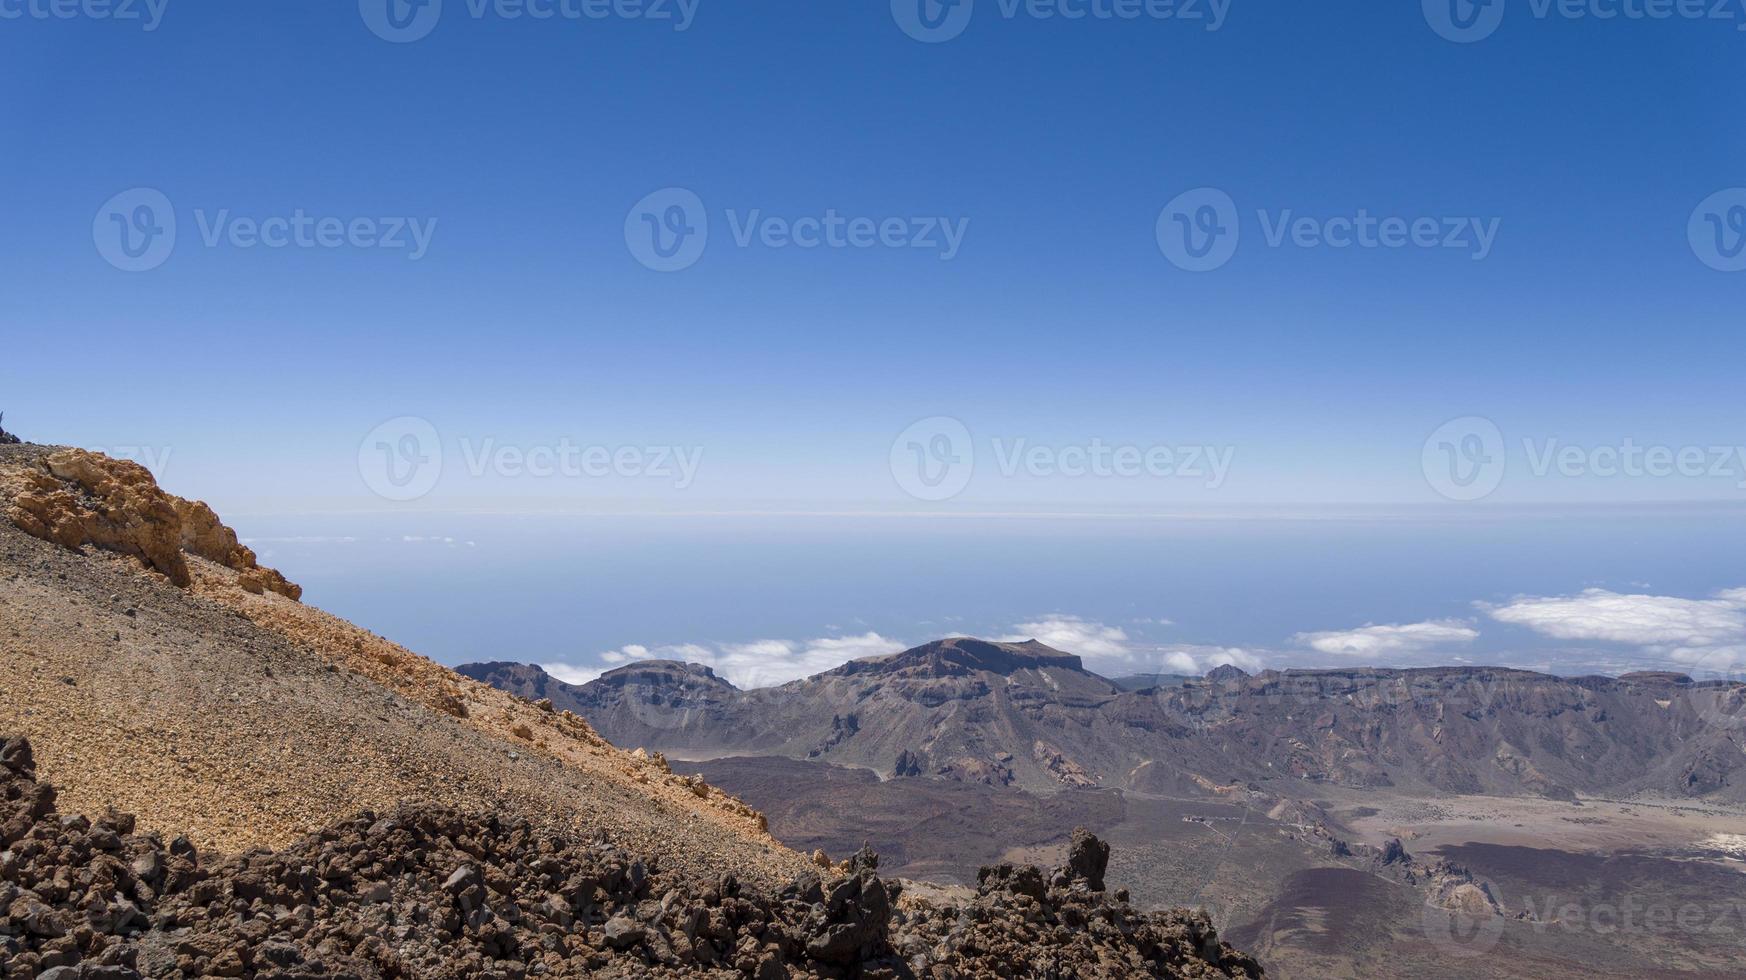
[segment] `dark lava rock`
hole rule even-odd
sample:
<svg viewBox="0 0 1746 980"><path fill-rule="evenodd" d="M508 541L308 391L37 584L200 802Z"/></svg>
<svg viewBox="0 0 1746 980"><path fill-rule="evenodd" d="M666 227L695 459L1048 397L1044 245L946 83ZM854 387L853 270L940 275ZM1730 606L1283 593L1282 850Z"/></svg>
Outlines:
<svg viewBox="0 0 1746 980"><path fill-rule="evenodd" d="M1393 838L1386 843L1380 860L1382 865L1390 865L1411 860L1404 848L1402 841L1398 838Z"/></svg>
<svg viewBox="0 0 1746 980"><path fill-rule="evenodd" d="M1110 854L1110 846L1088 832L1084 827L1074 829L1072 834L1066 869L1071 880L1082 883L1092 891L1103 891L1105 887L1105 876Z"/></svg>
<svg viewBox="0 0 1746 980"><path fill-rule="evenodd" d="M878 855L863 847L837 876L808 873L775 894L753 893L730 875L705 881L687 879L605 841L555 833L512 815L410 805L333 824L283 849L220 857L199 855L187 841L135 833L132 817L111 811L92 821L55 812L53 787L37 782L29 743L15 738L0 745L0 980L138 980L142 978L253 977L260 980L525 979L532 977L690 977L812 980L1031 977L1125 980L1131 977L1261 976L1257 963L1222 944L1204 915L1142 912L1101 892L1109 847L1083 831L1075 832L1069 864L1053 874L1067 886L1050 888L1038 868L1004 865L982 870L980 895L963 906L937 906L920 899L900 904L901 886L878 876Z"/></svg>

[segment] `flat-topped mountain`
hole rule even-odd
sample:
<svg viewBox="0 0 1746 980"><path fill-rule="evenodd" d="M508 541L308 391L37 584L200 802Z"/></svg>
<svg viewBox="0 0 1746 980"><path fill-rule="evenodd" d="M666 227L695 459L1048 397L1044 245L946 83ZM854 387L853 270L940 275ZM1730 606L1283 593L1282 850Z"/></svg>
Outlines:
<svg viewBox="0 0 1746 980"><path fill-rule="evenodd" d="M991 642L968 637L952 637L925 644L896 654L852 661L824 673L848 676L873 674L918 677L952 677L984 672L1010 676L1024 672L1054 669L1086 673L1081 658L1055 650L1033 639L1020 643Z"/></svg>
<svg viewBox="0 0 1746 980"><path fill-rule="evenodd" d="M1037 789L1095 785L1151 791L1219 794L1232 783L1274 782L1283 796L1293 785L1388 786L1417 791L1567 797L1576 794L1651 792L1686 797L1746 798L1746 685L1693 682L1683 675L1660 673L1568 678L1518 670L1476 667L1265 671L1253 676L1232 666L1174 684L1119 685L1085 670L1079 658L1033 641L1015 644L952 637L886 657L859 660L779 687L741 692L700 665L632 664L583 686L562 685L532 668L462 671L514 691L551 697L625 743L694 756L744 754L779 755L865 768L890 776L924 776Z"/></svg>

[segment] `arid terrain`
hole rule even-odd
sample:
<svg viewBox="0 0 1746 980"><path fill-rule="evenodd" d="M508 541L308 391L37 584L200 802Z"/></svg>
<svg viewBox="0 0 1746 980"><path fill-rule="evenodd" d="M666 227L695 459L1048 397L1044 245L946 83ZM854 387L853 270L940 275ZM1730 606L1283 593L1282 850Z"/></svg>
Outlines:
<svg viewBox="0 0 1746 980"><path fill-rule="evenodd" d="M0 897L0 977L63 980L201 976L407 978L566 976L829 977L1139 976L1188 977L1259 975L1258 965L1221 942L1201 914L1144 910L1103 879L1110 848L1086 831L1055 871L990 862L973 890L909 889L867 849L830 862L779 843L759 811L694 775L674 773L661 754L618 749L575 713L471 680L302 602L300 588L256 558L206 505L165 494L142 467L75 449L0 444Z"/></svg>

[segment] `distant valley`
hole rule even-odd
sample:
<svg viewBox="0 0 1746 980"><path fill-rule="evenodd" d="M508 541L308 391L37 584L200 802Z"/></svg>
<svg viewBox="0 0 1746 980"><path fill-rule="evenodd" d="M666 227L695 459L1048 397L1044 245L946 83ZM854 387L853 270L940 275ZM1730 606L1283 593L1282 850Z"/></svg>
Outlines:
<svg viewBox="0 0 1746 980"><path fill-rule="evenodd" d="M583 716L617 744L666 754L765 811L776 836L795 848L839 854L872 842L908 877L964 886L987 861L1052 859L1063 848L1062 825L1084 824L1117 844L1116 865L1141 903L1207 907L1218 925L1258 952L1271 976L1322 977L1395 968L1417 976L1645 976L1668 967L1746 976L1746 920L1721 935L1695 930L1654 938L1600 933L1557 916L1566 898L1589 910L1623 889L1671 908L1709 901L1738 885L1743 864L1714 843L1746 829L1746 687L1658 673L1570 678L1495 668L1299 670L1107 679L1085 669L1079 657L1035 642L998 644L959 636L770 688L742 691L702 665L660 660L629 664L584 685L565 685L536 666L493 662L459 667L461 674Z"/></svg>

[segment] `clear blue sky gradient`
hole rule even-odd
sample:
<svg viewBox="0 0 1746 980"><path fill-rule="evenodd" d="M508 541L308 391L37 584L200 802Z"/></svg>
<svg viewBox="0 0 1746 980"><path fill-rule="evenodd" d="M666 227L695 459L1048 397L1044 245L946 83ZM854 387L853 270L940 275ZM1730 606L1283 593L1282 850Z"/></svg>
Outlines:
<svg viewBox="0 0 1746 980"><path fill-rule="evenodd" d="M1709 193L1746 182L1741 34L1730 23L1534 20L1522 3L1493 38L1463 46L1437 37L1416 5L1236 3L1218 33L1177 22L1004 19L990 0L959 39L929 46L909 39L884 4L702 3L689 31L645 21L476 20L455 0L428 39L391 45L367 31L355 4L171 2L155 33L111 21L1 20L0 191L6 409L35 435L96 444L173 444L199 480L247 452L281 496L361 494L351 462L358 438L383 418L418 414L444 430L512 440L657 439L708 445L721 475L743 460L745 475L722 495L869 500L896 494L881 467L892 435L918 416L953 415L977 432L1045 440L1188 440L1236 443L1261 479L1238 498L1430 499L1415 466L1425 434L1452 416L1486 415L1512 435L1596 441L1741 443L1742 278L1697 263L1684 237L1690 210ZM1253 210L1372 214L1498 217L1499 243L1485 262L1452 252L1267 249ZM947 215L971 219L962 253L950 262L909 251L732 248L722 211L782 214ZM427 258L383 252L200 248L193 209L251 215L424 216L440 222ZM1152 235L1159 209L1182 190L1222 187L1245 211L1245 248L1217 273L1187 274L1165 262ZM685 273L651 273L626 251L621 226L632 203L666 185L694 189L715 213L715 241ZM90 220L112 193L155 186L177 204L178 252L152 273L119 273L95 253ZM1718 496L1705 484L1626 496Z"/></svg>
<svg viewBox="0 0 1746 980"><path fill-rule="evenodd" d="M1538 19L1518 0L1490 39L1457 45L1433 32L1418 4L1243 2L1216 33L1179 21L1007 18L985 0L960 38L928 45L905 36L887 3L701 2L689 30L643 20L476 19L455 0L426 39L393 45L367 30L356 3L170 1L157 30L95 18L0 20L0 333L0 406L13 426L36 440L170 452L164 483L242 516L389 508L359 479L358 443L385 418L419 416L453 440L704 446L703 475L683 494L647 481L468 480L453 467L413 509L511 510L536 505L694 510L1168 510L1176 506L1443 505L1420 469L1426 435L1455 416L1491 418L1511 441L1682 446L1745 444L1746 273L1719 273L1694 257L1686 226L1700 200L1746 182L1746 36L1735 22ZM977 439L1235 446L1232 481L1216 492L1173 481L1002 480L982 467L964 495L939 505L909 499L886 462L896 433L927 415L961 418ZM736 248L724 213L968 218L964 247L950 262L919 249ZM1496 246L1482 262L1448 249L1268 248L1256 210L1314 216L1480 217L1499 221ZM203 247L195 214L436 218L430 252ZM675 274L645 269L625 246L624 221L638 199L667 186L693 190L710 209L711 242L698 264ZM1191 274L1167 262L1154 235L1160 210L1180 193L1209 185L1238 202L1244 242L1224 269ZM113 194L154 187L175 203L179 243L161 268L130 274L106 264L93 243L92 218ZM1740 501L1734 479L1508 481L1495 502ZM1714 581L1682 583L1691 594L1739 584L1718 570L1739 519L1718 517ZM1303 629L1435 612L1380 603ZM1575 569L1539 586L1550 593L1589 584ZM794 634L840 617L796 612ZM593 645L637 641L629 625ZM1437 602L1482 598L1464 585Z"/></svg>

